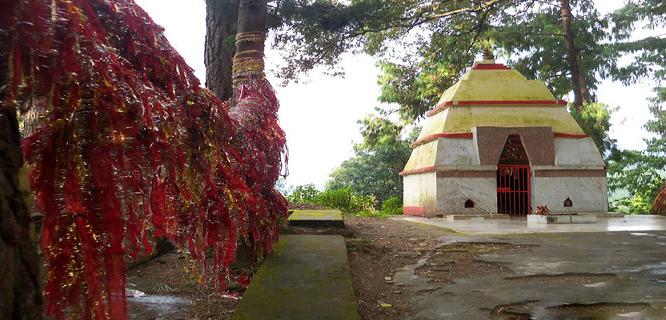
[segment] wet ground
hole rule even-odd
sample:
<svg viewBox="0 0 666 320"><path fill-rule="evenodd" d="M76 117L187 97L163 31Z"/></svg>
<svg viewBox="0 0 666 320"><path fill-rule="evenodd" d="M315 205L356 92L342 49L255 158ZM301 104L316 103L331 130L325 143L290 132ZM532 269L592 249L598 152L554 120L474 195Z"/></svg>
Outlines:
<svg viewBox="0 0 666 320"><path fill-rule="evenodd" d="M135 267L128 272L126 293L128 297L128 308L129 318L133 320L153 320L208 319L225 320L229 319L240 297L240 292L221 293L198 283L197 278L189 268L192 264L187 254L175 250Z"/></svg>
<svg viewBox="0 0 666 320"><path fill-rule="evenodd" d="M583 232L567 233L484 235L471 236L452 234L440 238L441 244L437 249L395 274L394 279L399 286L407 290L414 305L413 311L404 319L666 319L666 231L646 231L642 232ZM441 259L438 255L443 253L472 250L482 253L475 258L478 263L493 266L484 273L456 278L448 282L438 281L436 270L455 269L456 259Z"/></svg>
<svg viewBox="0 0 666 320"><path fill-rule="evenodd" d="M666 219L658 217L637 217L602 219L596 224L540 226L540 234L521 220L450 222L432 219L415 223L409 219L379 219L346 217L346 229L291 228L284 233L310 234L340 234L346 238L353 283L358 300L359 311L364 320L451 319L666 319ZM197 285L188 267L190 263L186 256L173 252L131 270L128 277L128 287L131 319L230 319L242 292L224 295Z"/></svg>

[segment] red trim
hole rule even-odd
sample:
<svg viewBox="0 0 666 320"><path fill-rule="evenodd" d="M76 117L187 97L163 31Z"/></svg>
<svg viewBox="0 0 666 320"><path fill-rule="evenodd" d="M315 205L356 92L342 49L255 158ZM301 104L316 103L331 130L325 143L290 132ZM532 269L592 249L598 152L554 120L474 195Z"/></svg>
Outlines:
<svg viewBox="0 0 666 320"><path fill-rule="evenodd" d="M431 167L426 167L418 169L408 170L403 171L398 174L402 176L411 175L425 173L436 172L436 168L433 166L429 166Z"/></svg>
<svg viewBox="0 0 666 320"><path fill-rule="evenodd" d="M563 100L507 100L503 101L487 100L482 101L447 101L440 104L432 110L425 114L429 117L434 115L447 108L451 106L494 106L515 105L522 106L545 105L552 105L563 106L567 104L567 102Z"/></svg>
<svg viewBox="0 0 666 320"><path fill-rule="evenodd" d="M440 138L459 139L473 139L473 133L440 133L436 134L429 135L412 143L410 148L415 148L421 145L431 142ZM589 137L588 135L584 134L574 134L554 132L554 136L557 138L564 138L581 139Z"/></svg>
<svg viewBox="0 0 666 320"><path fill-rule="evenodd" d="M577 134L561 133L557 133L556 131L555 136L555 137L560 138L566 138L581 139L589 137L588 135L584 134Z"/></svg>
<svg viewBox="0 0 666 320"><path fill-rule="evenodd" d="M413 148L426 143L436 140L440 138L461 139L472 139L474 134L470 133L438 133L440 134L435 134L429 135L423 138L416 141L410 145Z"/></svg>
<svg viewBox="0 0 666 320"><path fill-rule="evenodd" d="M490 64L480 63L475 65L472 69L475 70L511 70L511 68L503 64Z"/></svg>
<svg viewBox="0 0 666 320"><path fill-rule="evenodd" d="M413 206L404 206L403 209L403 214L407 215L418 216L425 216L426 210L426 208L425 207Z"/></svg>

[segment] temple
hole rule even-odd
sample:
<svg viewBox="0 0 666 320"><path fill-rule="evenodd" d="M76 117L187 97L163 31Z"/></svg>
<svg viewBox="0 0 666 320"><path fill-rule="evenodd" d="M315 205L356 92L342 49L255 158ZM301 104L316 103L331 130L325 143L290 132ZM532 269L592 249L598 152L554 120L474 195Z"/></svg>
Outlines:
<svg viewBox="0 0 666 320"><path fill-rule="evenodd" d="M553 213L599 214L608 212L606 167L593 141L582 129L566 109L566 103L556 98L541 81L527 79L517 71L491 60L477 62L458 82L444 92L436 107L429 111L418 139L414 142L411 156L402 173L404 186L404 214L430 217L444 215L496 215L522 216L535 212L538 206L545 206Z"/></svg>

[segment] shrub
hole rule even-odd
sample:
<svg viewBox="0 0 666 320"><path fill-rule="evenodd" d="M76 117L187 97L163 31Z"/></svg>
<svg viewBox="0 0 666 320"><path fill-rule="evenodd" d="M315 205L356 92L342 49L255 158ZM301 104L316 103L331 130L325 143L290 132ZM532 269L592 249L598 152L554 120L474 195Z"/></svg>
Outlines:
<svg viewBox="0 0 666 320"><path fill-rule="evenodd" d="M403 212L402 205L402 201L399 197L393 196L392 196L383 201L381 209L381 214L384 215L401 215Z"/></svg>
<svg viewBox="0 0 666 320"><path fill-rule="evenodd" d="M323 191L316 196L315 204L322 206L338 209L345 213L352 214L359 214L363 215L370 214L374 214L376 211L374 207L376 201L374 196L366 196L355 193L351 188L347 187L345 188L331 189Z"/></svg>
<svg viewBox="0 0 666 320"><path fill-rule="evenodd" d="M305 203L309 203L314 204L319 193L314 184L305 184L307 185L302 185L295 187L291 194L287 196L288 201L292 203L299 203L297 204Z"/></svg>
<svg viewBox="0 0 666 320"><path fill-rule="evenodd" d="M341 210L343 213L367 216L374 216L381 215L380 211L376 210L375 206L377 202L373 195L362 195L357 193L348 187L333 189L328 189L321 192L317 190L313 184L297 186L287 198L292 204L310 204L318 206L332 208Z"/></svg>

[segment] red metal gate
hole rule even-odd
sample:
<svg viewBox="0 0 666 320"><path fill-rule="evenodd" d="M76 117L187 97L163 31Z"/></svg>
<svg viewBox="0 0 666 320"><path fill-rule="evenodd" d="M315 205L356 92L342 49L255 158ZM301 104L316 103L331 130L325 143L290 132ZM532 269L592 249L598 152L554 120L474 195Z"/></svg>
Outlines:
<svg viewBox="0 0 666 320"><path fill-rule="evenodd" d="M497 181L497 195L498 213L502 214L517 215L526 215L530 213L530 171L529 160L521 139L520 135L509 135L503 149L498 162Z"/></svg>
<svg viewBox="0 0 666 320"><path fill-rule="evenodd" d="M527 215L530 210L530 169L529 165L498 165L497 178L497 193L498 213L502 214L517 215Z"/></svg>

